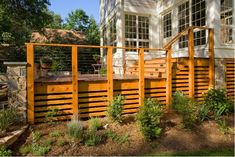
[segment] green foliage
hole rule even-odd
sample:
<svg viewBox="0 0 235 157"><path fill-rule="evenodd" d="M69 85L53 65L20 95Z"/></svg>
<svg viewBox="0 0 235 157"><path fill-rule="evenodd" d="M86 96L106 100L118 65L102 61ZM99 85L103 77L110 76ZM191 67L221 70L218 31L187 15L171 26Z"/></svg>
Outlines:
<svg viewBox="0 0 235 157"><path fill-rule="evenodd" d="M0 156L12 156L12 154L11 150L8 150L4 148L0 148Z"/></svg>
<svg viewBox="0 0 235 157"><path fill-rule="evenodd" d="M100 73L102 76L106 75L107 71L106 67L101 67L100 72Z"/></svg>
<svg viewBox="0 0 235 157"><path fill-rule="evenodd" d="M45 116L46 120L49 124L53 124L55 119L55 117L58 113L59 110L55 108L51 109L50 111L46 112Z"/></svg>
<svg viewBox="0 0 235 157"><path fill-rule="evenodd" d="M113 101L111 103L107 108L107 114L110 119L117 122L121 123L122 121L122 116L123 108L125 97L121 95L117 95L119 96L114 97Z"/></svg>
<svg viewBox="0 0 235 157"><path fill-rule="evenodd" d="M50 137L58 137L62 136L63 133L60 131L58 130L56 130L50 133L49 134Z"/></svg>
<svg viewBox="0 0 235 157"><path fill-rule="evenodd" d="M233 105L231 101L227 98L226 90L224 89L209 89L204 98L204 103L200 109L199 112L200 117L202 121L207 118L218 119L219 119L220 116L226 114L230 111L233 111Z"/></svg>
<svg viewBox="0 0 235 157"><path fill-rule="evenodd" d="M11 108L4 110L0 112L0 131L2 131L6 130L9 126L15 122L17 117L17 113L15 109L14 108Z"/></svg>
<svg viewBox="0 0 235 157"><path fill-rule="evenodd" d="M217 120L217 124L221 133L226 134L229 132L229 127L226 121L224 120Z"/></svg>
<svg viewBox="0 0 235 157"><path fill-rule="evenodd" d="M118 136L116 133L109 129L108 131L107 129L106 136L106 137L110 139L115 142L116 142L121 145L122 144L124 144L128 142L129 144L129 139L130 135L127 133L121 136Z"/></svg>
<svg viewBox="0 0 235 157"><path fill-rule="evenodd" d="M93 54L92 56L95 61L100 60L100 55L98 54Z"/></svg>
<svg viewBox="0 0 235 157"><path fill-rule="evenodd" d="M187 97L183 92L179 91L178 91L173 94L173 109L180 114L181 114L183 119L182 120L183 127L189 129L194 126L198 119L198 108L195 101Z"/></svg>
<svg viewBox="0 0 235 157"><path fill-rule="evenodd" d="M75 138L82 138L83 132L83 127L81 123L81 122L74 120L70 121L67 125L68 129L68 133L70 137Z"/></svg>
<svg viewBox="0 0 235 157"><path fill-rule="evenodd" d="M32 135L32 143L36 143L38 140L39 142L39 140L42 136L40 132L34 132L33 130Z"/></svg>
<svg viewBox="0 0 235 157"><path fill-rule="evenodd" d="M62 147L63 146L66 144L65 140L60 139L60 140L57 141L57 144Z"/></svg>
<svg viewBox="0 0 235 157"><path fill-rule="evenodd" d="M102 124L99 118L91 118L89 121L89 130L92 131L96 131L103 126L102 125Z"/></svg>
<svg viewBox="0 0 235 157"><path fill-rule="evenodd" d="M159 137L161 133L162 129L160 126L160 119L163 114L163 109L159 102L155 99L149 98L145 100L144 105L140 107L140 111L137 114L137 123L143 135L146 140L151 140L151 139Z"/></svg>
<svg viewBox="0 0 235 157"><path fill-rule="evenodd" d="M50 151L51 147L52 146L44 146L36 144L33 144L31 147L31 152L33 156L44 156Z"/></svg>
<svg viewBox="0 0 235 157"><path fill-rule="evenodd" d="M88 146L94 146L99 144L102 140L102 136L99 135L95 132L97 131L91 130L93 131L88 131L88 133L85 138L85 145Z"/></svg>
<svg viewBox="0 0 235 157"><path fill-rule="evenodd" d="M23 155L28 155L26 154L30 153L31 149L31 145L25 145L21 147L20 146L19 152Z"/></svg>

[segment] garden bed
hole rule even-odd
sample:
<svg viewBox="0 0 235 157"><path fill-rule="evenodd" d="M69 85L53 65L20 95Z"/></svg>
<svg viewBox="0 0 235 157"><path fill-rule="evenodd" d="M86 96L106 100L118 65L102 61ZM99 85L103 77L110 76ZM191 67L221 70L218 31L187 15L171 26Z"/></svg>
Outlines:
<svg viewBox="0 0 235 157"><path fill-rule="evenodd" d="M80 155L95 155L93 156L102 155L150 155L156 152L170 152L191 151L195 151L203 149L234 148L234 121L233 114L222 118L226 118L230 129L226 134L222 133L217 125L216 121L206 121L197 125L191 130L187 130L180 127L180 123L181 119L179 115L172 113L164 116L161 123L163 130L161 137L150 142L144 140L134 120L134 116L127 116L121 124L109 123L106 118L102 119L102 125L109 124L107 128L98 130L98 134L103 137L101 143L95 146L87 146L82 142L76 142L67 136L67 122L62 122L55 124L43 124L31 126L31 130L22 135L14 145L10 147L12 149L13 155L23 155L20 152L20 147L22 153L22 147L28 145L32 140L32 131L40 134L40 139L36 142L40 144L46 144L50 150L45 154L51 156L63 155L67 156ZM27 153L25 155L31 155L33 154Z"/></svg>

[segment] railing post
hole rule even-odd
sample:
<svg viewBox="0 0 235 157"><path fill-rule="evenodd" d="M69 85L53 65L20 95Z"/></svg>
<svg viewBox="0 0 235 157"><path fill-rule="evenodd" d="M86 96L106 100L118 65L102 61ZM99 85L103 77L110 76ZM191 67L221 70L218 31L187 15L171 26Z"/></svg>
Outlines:
<svg viewBox="0 0 235 157"><path fill-rule="evenodd" d="M189 97L193 98L194 96L194 91L195 85L194 87L195 82L194 69L194 35L193 28L190 28L188 34L188 46L189 62L188 60L189 68Z"/></svg>
<svg viewBox="0 0 235 157"><path fill-rule="evenodd" d="M111 103L113 99L113 49L112 47L108 47L107 56L107 79L108 87L107 85L108 99L109 103Z"/></svg>
<svg viewBox="0 0 235 157"><path fill-rule="evenodd" d="M29 44L31 43L27 44L27 94L28 104L27 111L28 121L30 124L34 124L35 120L34 109L34 49L33 44Z"/></svg>
<svg viewBox="0 0 235 157"><path fill-rule="evenodd" d="M209 50L209 87L214 88L215 84L215 69L214 65L215 65L214 48L214 29L210 29L208 30L208 34Z"/></svg>
<svg viewBox="0 0 235 157"><path fill-rule="evenodd" d="M139 106L140 106L144 105L145 91L145 85L144 70L144 48L141 48L139 51L138 56L139 54L139 65L138 63L139 67Z"/></svg>
<svg viewBox="0 0 235 157"><path fill-rule="evenodd" d="M72 92L73 108L73 113L74 119L78 119L78 47L76 46L72 46L72 90L73 88Z"/></svg>
<svg viewBox="0 0 235 157"><path fill-rule="evenodd" d="M171 46L167 49L166 53L167 57L167 68L166 73L167 71L166 87L166 103L167 107L166 105L168 111L171 110L172 96L172 61L171 63L172 57L172 48Z"/></svg>

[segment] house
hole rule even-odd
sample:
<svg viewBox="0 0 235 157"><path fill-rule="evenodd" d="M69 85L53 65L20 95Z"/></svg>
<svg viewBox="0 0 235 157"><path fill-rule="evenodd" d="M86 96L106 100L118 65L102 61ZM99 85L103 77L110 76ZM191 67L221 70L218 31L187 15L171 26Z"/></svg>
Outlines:
<svg viewBox="0 0 235 157"><path fill-rule="evenodd" d="M120 47L135 47L142 48L140 47L161 48L175 36L189 26L204 26L214 28L215 52L216 64L226 58L234 58L235 48L235 17L234 13L235 3L233 0L137 0L100 0L101 32L101 45L108 45ZM195 57L208 57L208 45L207 41L208 33L204 30L196 30L194 33ZM125 51L119 49L114 53L116 72L123 72L124 60L133 59L137 59L137 52L125 50ZM187 36L183 37L172 47L173 51L172 57L188 57L188 41ZM145 52L145 60L149 59L156 58L159 53L152 51ZM102 50L102 55L106 55L106 52Z"/></svg>

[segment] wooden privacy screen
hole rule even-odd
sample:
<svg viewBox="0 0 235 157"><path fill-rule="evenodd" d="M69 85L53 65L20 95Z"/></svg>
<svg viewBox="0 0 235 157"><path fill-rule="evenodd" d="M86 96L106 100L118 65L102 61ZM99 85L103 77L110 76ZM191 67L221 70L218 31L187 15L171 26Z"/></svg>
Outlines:
<svg viewBox="0 0 235 157"><path fill-rule="evenodd" d="M45 82L41 83L37 82L35 84L35 122L44 122L46 121L45 117L47 113L53 109L57 109L55 120L62 120L71 119L73 114L72 97L72 87L71 82ZM80 81L78 85L78 104L79 115L81 118L85 118L95 116L105 116L107 108L108 103L107 86L107 81ZM126 79L128 80L114 80L114 95L121 94L125 96L124 109L124 113L134 113L138 111L139 105L138 80ZM146 79L145 82L145 93L147 97L157 98L162 104L166 104L165 92L166 94L166 84L165 79Z"/></svg>
<svg viewBox="0 0 235 157"><path fill-rule="evenodd" d="M235 90L234 92L235 86L235 59L225 59L226 67L226 84L227 94L228 98L234 101L235 95Z"/></svg>

